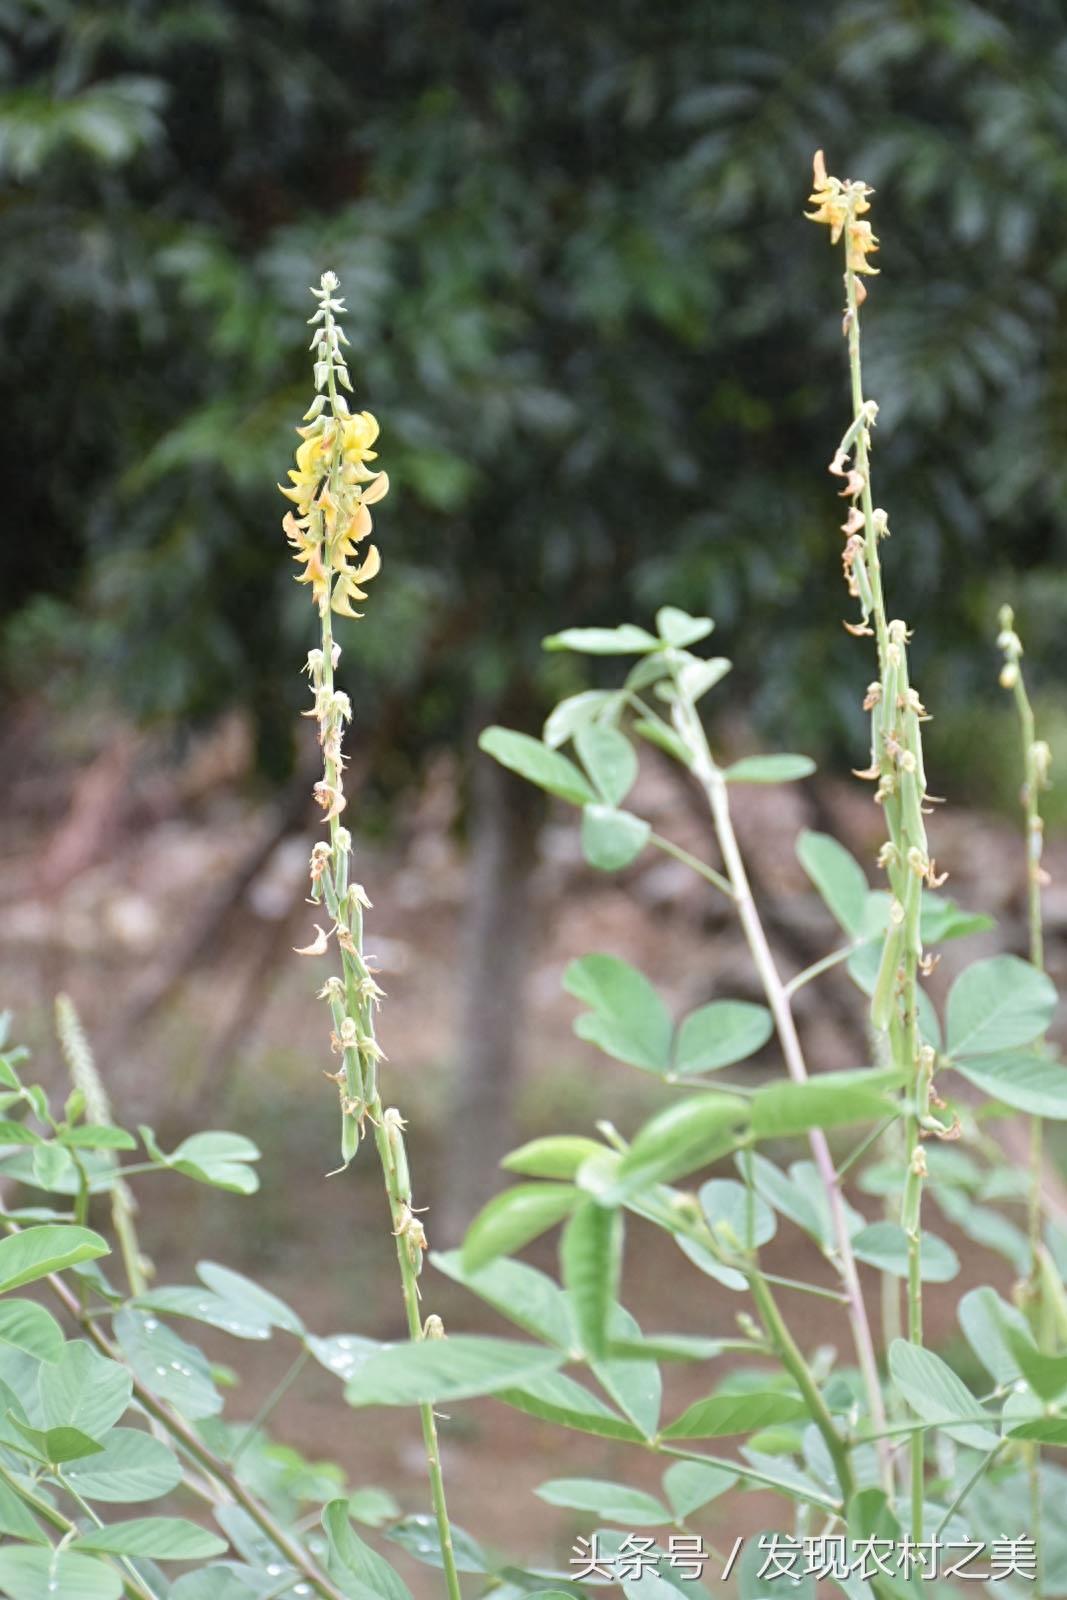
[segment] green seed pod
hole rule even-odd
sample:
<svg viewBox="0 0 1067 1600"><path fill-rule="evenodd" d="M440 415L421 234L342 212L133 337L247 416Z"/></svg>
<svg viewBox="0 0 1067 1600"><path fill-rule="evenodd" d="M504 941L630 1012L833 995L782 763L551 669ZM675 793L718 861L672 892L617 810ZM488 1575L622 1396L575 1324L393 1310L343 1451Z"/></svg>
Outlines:
<svg viewBox="0 0 1067 1600"><path fill-rule="evenodd" d="M891 913L891 922L886 936L871 1006L871 1022L876 1031L881 1033L888 1030L894 1014L898 970L903 952L904 936L903 908L895 901Z"/></svg>

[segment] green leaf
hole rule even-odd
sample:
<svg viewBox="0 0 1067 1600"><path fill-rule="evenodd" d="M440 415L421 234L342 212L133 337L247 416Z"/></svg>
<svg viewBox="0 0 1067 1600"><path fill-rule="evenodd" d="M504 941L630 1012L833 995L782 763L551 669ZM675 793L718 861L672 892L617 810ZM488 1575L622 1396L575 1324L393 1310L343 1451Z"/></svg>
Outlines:
<svg viewBox="0 0 1067 1600"><path fill-rule="evenodd" d="M231 1192L248 1195L258 1191L259 1177L249 1164L259 1159L261 1153L252 1142L243 1136L223 1131L204 1131L187 1138L167 1159L167 1165L191 1179Z"/></svg>
<svg viewBox="0 0 1067 1600"><path fill-rule="evenodd" d="M669 1070L673 1027L671 1017L654 987L642 973L617 957L597 952L569 963L562 982L566 991L591 1007L591 1013L579 1016L573 1031L617 1059L663 1075Z"/></svg>
<svg viewBox="0 0 1067 1600"><path fill-rule="evenodd" d="M724 769L723 775L727 782L739 783L772 784L795 781L808 777L816 770L816 765L809 757L797 754L769 754L744 758Z"/></svg>
<svg viewBox="0 0 1067 1600"><path fill-rule="evenodd" d="M1035 1417L1009 1427L1007 1433L1009 1438L1049 1444L1056 1446L1067 1446L1067 1417L1061 1416Z"/></svg>
<svg viewBox="0 0 1067 1600"><path fill-rule="evenodd" d="M638 1133L618 1165L615 1181L616 1198L621 1199L653 1184L670 1182L715 1161L734 1147L738 1133L749 1119L748 1103L736 1096L709 1093L690 1097L673 1104L652 1118Z"/></svg>
<svg viewBox="0 0 1067 1600"><path fill-rule="evenodd" d="M197 1275L209 1290L240 1309L251 1318L261 1318L270 1326L302 1337L306 1330L303 1322L297 1313L278 1297L253 1280L238 1272L210 1261L202 1261L197 1264Z"/></svg>
<svg viewBox="0 0 1067 1600"><path fill-rule="evenodd" d="M460 1250L431 1254L432 1265L455 1281L461 1283L514 1323L540 1339L568 1350L577 1342L569 1298L547 1274L525 1263L498 1258L484 1267L469 1272L463 1265Z"/></svg>
<svg viewBox="0 0 1067 1600"><path fill-rule="evenodd" d="M384 1536L405 1550L410 1556L424 1564L439 1570L444 1569L440 1539L435 1518L428 1514L415 1514L405 1517L388 1528ZM451 1539L454 1564L459 1572L484 1574L492 1569L485 1551L471 1535L452 1521L451 1526Z"/></svg>
<svg viewBox="0 0 1067 1600"><path fill-rule="evenodd" d="M70 1153L58 1143L42 1143L34 1148L32 1154L32 1165L35 1185L48 1192L58 1193L69 1192L76 1181L77 1169Z"/></svg>
<svg viewBox="0 0 1067 1600"><path fill-rule="evenodd" d="M581 840L583 854L588 864L600 871L612 872L624 869L638 857L651 836L651 825L628 811L614 809L608 805L592 803L584 806L582 815Z"/></svg>
<svg viewBox="0 0 1067 1600"><path fill-rule="evenodd" d="M160 1516L129 1519L82 1533L74 1542L76 1549L127 1556L163 1560L207 1560L225 1553L228 1547L227 1542L216 1534L186 1519Z"/></svg>
<svg viewBox="0 0 1067 1600"><path fill-rule="evenodd" d="M788 1594L791 1600L815 1600L816 1586L813 1576L803 1572L803 1562L797 1561L798 1575L794 1576L792 1570L785 1576L779 1571L772 1577L774 1565L772 1560L767 1575L758 1576L768 1561L770 1552L776 1548L780 1551L783 1546L770 1543L774 1539L781 1539L782 1535L769 1530L764 1530L747 1539L737 1566L737 1600L781 1600L782 1596ZM795 1546L788 1544L790 1551Z"/></svg>
<svg viewBox="0 0 1067 1600"><path fill-rule="evenodd" d="M200 1351L153 1317L137 1310L126 1308L117 1314L114 1321L115 1336L136 1377L151 1393L175 1406L182 1416L192 1421L215 1415L222 1410L222 1398L215 1387L207 1361Z"/></svg>
<svg viewBox="0 0 1067 1600"><path fill-rule="evenodd" d="M1003 1301L992 1287L984 1286L970 1291L961 1298L957 1312L959 1322L971 1350L999 1387L1009 1387L1022 1377L1016 1356L1009 1342L1009 1332L1025 1335L1029 1329L1025 1317L1017 1308Z"/></svg>
<svg viewBox="0 0 1067 1600"><path fill-rule="evenodd" d="M531 736L494 725L483 731L479 739L479 748L509 770L544 790L573 804L580 805L596 801L596 794L578 768L566 757Z"/></svg>
<svg viewBox="0 0 1067 1600"><path fill-rule="evenodd" d="M901 1339L893 1340L889 1353L889 1367L894 1384L920 1420L943 1428L948 1435L967 1447L986 1452L996 1447L999 1438L990 1425L992 1421L977 1400L948 1365L932 1352Z"/></svg>
<svg viewBox="0 0 1067 1600"><path fill-rule="evenodd" d="M672 1511L678 1520L682 1520L732 1488L737 1481L736 1475L723 1467L690 1461L678 1461L671 1465L663 1475L663 1488Z"/></svg>
<svg viewBox="0 0 1067 1600"><path fill-rule="evenodd" d="M989 1055L1027 1044L1046 1032L1055 1010L1057 995L1051 980L1031 964L1011 955L999 955L974 963L960 974L952 985L947 1002L947 1051L954 1057Z"/></svg>
<svg viewBox="0 0 1067 1600"><path fill-rule="evenodd" d="M574 741L577 752L597 792L608 807L619 807L635 782L638 772L638 759L630 742L618 728L605 723L587 722L577 730Z"/></svg>
<svg viewBox="0 0 1067 1600"><path fill-rule="evenodd" d="M551 1479L534 1490L537 1497L550 1505L586 1512L604 1520L633 1527L665 1525L673 1521L672 1514L655 1496L623 1484L591 1479Z"/></svg>
<svg viewBox="0 0 1067 1600"><path fill-rule="evenodd" d="M347 1500L338 1498L329 1502L322 1511L322 1526L327 1536L329 1551L329 1569L333 1575L342 1574L355 1580L359 1590L386 1600L411 1600L409 1588L386 1560L362 1540L351 1525Z"/></svg>
<svg viewBox="0 0 1067 1600"><path fill-rule="evenodd" d="M572 1181L585 1158L599 1154L605 1147L600 1142L581 1136L544 1136L530 1141L504 1156L500 1166L511 1172L532 1177Z"/></svg>
<svg viewBox="0 0 1067 1600"><path fill-rule="evenodd" d="M346 1398L352 1406L434 1404L492 1393L558 1367L563 1359L559 1351L531 1344L479 1335L459 1335L447 1338L383 1345L362 1364L346 1387Z"/></svg>
<svg viewBox="0 0 1067 1600"><path fill-rule="evenodd" d="M882 1221L868 1226L855 1234L852 1241L854 1254L858 1259L883 1271L905 1279L908 1275L908 1243L904 1231L898 1224ZM920 1253L922 1281L938 1283L951 1281L961 1269L958 1257L948 1244L932 1233L923 1230Z"/></svg>
<svg viewBox="0 0 1067 1600"><path fill-rule="evenodd" d="M1025 1233L1000 1212L986 1206L975 1204L963 1190L941 1186L935 1190L938 1205L948 1220L966 1236L986 1248L997 1251L1013 1264L1023 1278L1029 1272L1030 1246Z"/></svg>
<svg viewBox="0 0 1067 1600"><path fill-rule="evenodd" d="M230 1564L208 1566L186 1574L175 1582L170 1591L170 1600L249 1600L252 1593L241 1576L250 1570ZM294 1571L293 1578L294 1586L298 1580Z"/></svg>
<svg viewBox="0 0 1067 1600"><path fill-rule="evenodd" d="M631 726L633 732L658 748L685 767L692 767L692 756L684 742L668 724L650 717L642 717L634 720Z"/></svg>
<svg viewBox="0 0 1067 1600"><path fill-rule="evenodd" d="M67 1342L56 1363L40 1367L38 1387L42 1418L46 1427L69 1426L79 1428L92 1437L100 1438L117 1423L129 1406L132 1396L132 1377L125 1367L100 1355L85 1341Z"/></svg>
<svg viewBox="0 0 1067 1600"><path fill-rule="evenodd" d="M70 1224L46 1224L25 1229L0 1241L0 1293L4 1293L76 1265L109 1254L109 1245L100 1235L90 1230Z"/></svg>
<svg viewBox="0 0 1067 1600"><path fill-rule="evenodd" d="M170 1493L181 1480L181 1466L175 1454L162 1442L146 1432L128 1428L115 1428L108 1435L98 1455L68 1468L63 1476L84 1499L108 1503L124 1503L155 1499Z"/></svg>
<svg viewBox="0 0 1067 1600"><path fill-rule="evenodd" d="M270 1324L260 1313L238 1306L201 1286L174 1285L155 1288L129 1302L134 1308L189 1318L224 1331L235 1337L260 1341L269 1340L271 1333Z"/></svg>
<svg viewBox="0 0 1067 1600"><path fill-rule="evenodd" d="M513 1387L498 1391L498 1399L531 1416L595 1436L636 1443L647 1444L647 1440L641 1429L609 1407L587 1388L559 1371L542 1374Z"/></svg>
<svg viewBox="0 0 1067 1600"><path fill-rule="evenodd" d="M773 1425L808 1420L806 1403L796 1395L774 1391L752 1391L748 1392L716 1394L694 1403L673 1423L661 1432L664 1439L721 1437L752 1432Z"/></svg>
<svg viewBox="0 0 1067 1600"><path fill-rule="evenodd" d="M845 932L854 938L859 937L863 929L864 910L868 893L868 883L863 869L850 853L830 835L807 830L799 835L796 847L798 859L826 905Z"/></svg>
<svg viewBox="0 0 1067 1600"><path fill-rule="evenodd" d="M557 705L546 720L543 730L543 742L551 749L556 749L574 737L578 730L594 720L610 706L623 704L622 697L616 691L586 690L568 697Z"/></svg>
<svg viewBox="0 0 1067 1600"><path fill-rule="evenodd" d="M662 642L642 628L629 624L623 624L615 628L571 628L543 639L543 648L549 651L569 650L579 653L597 655L618 655L641 654L662 649Z"/></svg>
<svg viewBox="0 0 1067 1600"><path fill-rule="evenodd" d="M742 1001L716 1001L701 1007L687 1016L680 1027L675 1048L673 1070L678 1076L715 1071L749 1057L762 1048L773 1032L773 1019L766 1007Z"/></svg>
<svg viewBox="0 0 1067 1600"><path fill-rule="evenodd" d="M714 1179L705 1183L699 1190L700 1203L710 1227L733 1250L758 1248L770 1241L776 1233L777 1224L774 1211L756 1192L751 1194L744 1184L732 1179Z"/></svg>
<svg viewBox="0 0 1067 1600"><path fill-rule="evenodd" d="M1067 1120L1067 1067L1035 1051L1009 1051L1004 1053L951 1061L952 1068L991 1098L1030 1114L1054 1120Z"/></svg>
<svg viewBox="0 0 1067 1600"><path fill-rule="evenodd" d="M88 1556L66 1549L59 1552L37 1546L9 1546L0 1549L0 1592L12 1600L119 1600L124 1586L119 1571Z"/></svg>
<svg viewBox="0 0 1067 1600"><path fill-rule="evenodd" d="M1005 1332L1008 1344L1028 1385L1039 1399L1049 1402L1058 1400L1067 1388L1067 1356L1046 1354L1038 1350L1029 1329L1022 1330L1006 1325Z"/></svg>
<svg viewBox="0 0 1067 1600"><path fill-rule="evenodd" d="M0 1145L7 1146L13 1145L38 1147L44 1143L41 1136L19 1121L6 1120L0 1120Z"/></svg>
<svg viewBox="0 0 1067 1600"><path fill-rule="evenodd" d="M932 891L925 891L922 898L920 933L924 944L935 944L981 932L988 931L995 927L995 920L990 916L978 913L967 913L949 898Z"/></svg>
<svg viewBox="0 0 1067 1600"><path fill-rule="evenodd" d="M379 1528L401 1517L401 1509L395 1497L386 1490L373 1486L366 1486L351 1493L348 1497L348 1513L356 1522L375 1528Z"/></svg>
<svg viewBox="0 0 1067 1600"><path fill-rule="evenodd" d="M59 1142L69 1148L80 1148L98 1150L136 1150L137 1142L133 1135L120 1127L104 1124L85 1124L60 1130L56 1136Z"/></svg>
<svg viewBox="0 0 1067 1600"><path fill-rule="evenodd" d="M574 1185L555 1183L517 1184L494 1196L475 1218L467 1232L462 1247L463 1266L469 1272L485 1265L498 1256L513 1253L569 1215L580 1196Z"/></svg>
<svg viewBox="0 0 1067 1600"><path fill-rule="evenodd" d="M607 1326L610 1309L616 1297L621 1266L622 1234L622 1217L617 1211L604 1208L591 1199L576 1208L563 1231L559 1248L563 1282L570 1295L583 1348L590 1357L600 1359L606 1354Z"/></svg>
<svg viewBox="0 0 1067 1600"><path fill-rule="evenodd" d="M17 1299L0 1300L0 1344L19 1350L41 1361L52 1363L62 1354L65 1342L63 1332L53 1316L42 1306L32 1301Z"/></svg>
<svg viewBox="0 0 1067 1600"><path fill-rule="evenodd" d="M0 1534L34 1544L47 1545L50 1541L22 1500L6 1482L0 1479Z"/></svg>
<svg viewBox="0 0 1067 1600"><path fill-rule="evenodd" d="M870 1068L856 1072L823 1073L802 1083L780 1081L766 1085L757 1091L751 1103L751 1130L757 1139L772 1139L802 1134L814 1128L826 1129L880 1120L897 1112L897 1105L883 1090L900 1075Z"/></svg>
<svg viewBox="0 0 1067 1600"><path fill-rule="evenodd" d="M731 662L725 657L700 658L688 657L678 672L679 691L695 704L731 671ZM662 686L657 692L667 699L673 698L673 691L668 694Z"/></svg>
<svg viewBox="0 0 1067 1600"><path fill-rule="evenodd" d="M631 1314L618 1304L613 1304L607 1320L609 1358L590 1362L591 1371L609 1398L635 1425L648 1440L654 1437L659 1425L663 1388L662 1377L655 1359L644 1353L636 1360L625 1349L617 1356L616 1345L643 1346L641 1328Z"/></svg>
<svg viewBox="0 0 1067 1600"><path fill-rule="evenodd" d="M746 1162L751 1164L752 1181L758 1193L782 1215L786 1217L814 1238L824 1242L829 1236L828 1219L824 1214L825 1208L814 1204L807 1188L796 1179L796 1169L801 1163L794 1164L787 1175L772 1162L757 1153L746 1153Z"/></svg>
<svg viewBox="0 0 1067 1600"><path fill-rule="evenodd" d="M660 608L656 614L656 626L661 639L667 644L679 649L684 649L707 636L713 631L714 621L707 617L694 617L680 608L668 605Z"/></svg>
<svg viewBox="0 0 1067 1600"><path fill-rule="evenodd" d="M41 1461L57 1466L99 1453L101 1445L77 1428L62 1425L41 1430L29 1426L13 1416L9 1416L9 1420Z"/></svg>

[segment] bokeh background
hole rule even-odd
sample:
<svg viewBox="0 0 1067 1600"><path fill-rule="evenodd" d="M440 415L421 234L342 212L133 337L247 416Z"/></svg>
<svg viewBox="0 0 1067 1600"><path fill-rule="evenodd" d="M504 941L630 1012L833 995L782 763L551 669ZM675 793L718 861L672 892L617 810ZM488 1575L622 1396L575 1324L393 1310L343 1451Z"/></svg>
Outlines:
<svg viewBox="0 0 1067 1600"><path fill-rule="evenodd" d="M800 792L756 797L741 819L784 962L801 966L830 936L791 858L798 825L836 826L870 861L879 821L847 770L863 763L864 646L845 635L834 487L824 471L847 419L838 266L824 234L801 221L813 150L873 184L881 251L864 322L868 391L880 401L876 487L891 516L890 588L911 625L935 788L950 799L936 842L958 898L999 914L998 945L1020 948L1014 724L996 680L996 608L1015 603L1045 734L1067 731L1062 652L1067 610L1067 15L1058 0L980 6L967 0L684 0L573 5L557 0L198 0L169 4L4 0L0 8L0 390L8 442L0 574L0 897L4 995L45 1076L58 1075L49 1011L58 988L75 996L119 1100L166 1131L232 1123L262 1143L266 1188L256 1209L207 1196L179 1231L167 1206L145 1212L147 1242L169 1272L181 1270L197 1227L225 1231L235 1257L319 1306L322 1326L395 1327L383 1214L369 1173L346 1192L323 1182L337 1143L322 1017L292 947L309 934L303 871L314 828L301 664L316 622L286 556L277 491L309 393L307 288L329 266L342 277L358 400L379 415L392 492L376 520L386 563L361 624L340 623L344 682L356 709L350 801L390 1005L384 1031L397 1098L412 1115L433 1237L456 1237L514 1134L636 1113L649 1093L575 1041L558 979L569 956L604 947L644 964L679 1005L749 989L743 954L718 908L675 870L640 862L623 883L592 881L573 824L474 753L478 729L494 720L535 731L553 698L588 681L583 666L540 654L540 638L559 625L642 621L665 602L712 614L736 669L711 708L717 737L727 749L790 748L816 755L822 775ZM536 1529L530 1502L484 1469L512 1449L519 1474L541 1443L533 1426L477 1408L450 1436L461 1518ZM373 1454L323 1394L292 1399L292 1431L413 1497L415 1444ZM707 849L693 799L651 761L642 794L662 830ZM801 1019L821 1061L855 1065L856 1018L831 982L830 1000ZM678 1321L706 1328L709 1314L679 1292ZM1049 891L1055 965L1067 905ZM663 1299L656 1272L633 1293Z"/></svg>

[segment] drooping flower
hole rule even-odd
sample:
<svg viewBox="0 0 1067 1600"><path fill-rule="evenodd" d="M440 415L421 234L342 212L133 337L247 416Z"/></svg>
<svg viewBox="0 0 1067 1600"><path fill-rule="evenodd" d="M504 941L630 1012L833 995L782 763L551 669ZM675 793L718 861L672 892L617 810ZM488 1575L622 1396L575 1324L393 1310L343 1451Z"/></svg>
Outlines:
<svg viewBox="0 0 1067 1600"><path fill-rule="evenodd" d="M842 180L827 174L823 152L819 149L813 158L813 191L808 200L816 209L804 214L808 220L828 226L831 231L831 243L837 245L844 233L846 242L846 269L850 274L877 275L878 270L866 259L879 248L869 222L859 220L871 209L868 197L873 191L864 182ZM865 285L856 281L856 299L861 304L866 295Z"/></svg>

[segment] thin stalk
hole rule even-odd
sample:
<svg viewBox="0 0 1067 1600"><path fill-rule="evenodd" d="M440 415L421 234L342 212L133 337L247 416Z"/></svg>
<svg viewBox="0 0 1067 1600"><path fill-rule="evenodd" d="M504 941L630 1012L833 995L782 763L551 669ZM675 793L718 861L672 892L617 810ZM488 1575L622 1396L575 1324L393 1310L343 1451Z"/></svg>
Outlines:
<svg viewBox="0 0 1067 1600"><path fill-rule="evenodd" d="M842 948L820 959L796 975L785 984L786 993L790 997L806 984L849 959L857 948L854 944Z"/></svg>
<svg viewBox="0 0 1067 1600"><path fill-rule="evenodd" d="M660 835L654 832L649 837L649 842L656 848L687 866L730 898L734 899L734 889L729 881L699 858Z"/></svg>
<svg viewBox="0 0 1067 1600"><path fill-rule="evenodd" d="M1024 779L1021 794L1026 833L1028 954L1033 967L1045 970L1042 895L1045 876L1041 863L1045 830L1038 795L1048 783L1049 745L1037 739L1036 723L1021 664L1022 648L1010 607L1001 610L998 643L1006 656L1000 683L1012 691L1019 721ZM1030 1179L1027 1206L1027 1230L1031 1265L1026 1293L1031 1302L1040 1302L1040 1258L1044 1209L1041 1182L1044 1157L1043 1119L1035 1114L1029 1122ZM1042 1509L1040 1445L1034 1440L1027 1451L1031 1529L1035 1542L1037 1566L1034 1594L1040 1600L1044 1585L1041 1534ZM1044 1318L1038 1315L1038 1344L1045 1349Z"/></svg>
<svg viewBox="0 0 1067 1600"><path fill-rule="evenodd" d="M859 308L865 296L860 274L871 271L865 258L877 244L860 215L869 209L866 186L827 179L820 155L816 160L816 220L829 222L843 238L845 253L846 327L853 417L830 470L846 480L842 494L850 506L846 524L845 569L850 593L861 602L862 623L851 631L875 636L880 680L870 686L865 704L873 716L870 778L878 781L877 799L885 814L889 840L881 856L893 898L871 1014L875 1035L906 1083L904 1134L908 1172L900 1217L908 1246L907 1327L909 1341L922 1345L921 1202L926 1168L922 1132L945 1133L930 1113L934 1054L921 1044L918 1032L918 975L922 954L920 920L923 883L937 881L927 847L923 810L927 796L920 727L925 711L908 678L906 626L887 617L878 543L889 533L885 513L875 510L871 488L870 431L877 409L863 394ZM924 1433L918 1429L911 1439L911 1534L919 1542L923 1531Z"/></svg>
<svg viewBox="0 0 1067 1600"><path fill-rule="evenodd" d="M841 1292L780 1275L763 1272L762 1277L768 1283L827 1299L848 1306L848 1296Z"/></svg>
<svg viewBox="0 0 1067 1600"><path fill-rule="evenodd" d="M370 502L370 491L354 491L345 457L345 422L350 414L338 391L338 380L350 389L335 320L335 278L327 274L317 295L322 323L316 372L319 412L327 400L330 418L312 424L328 453L325 476L307 501L306 524L314 553L307 576L317 567L321 647L312 675L325 774L316 792L328 812L329 848L312 856L313 897L326 905L340 952L343 977L331 977L324 990L335 1023L334 1046L343 1061L338 1073L342 1118L342 1164L345 1169L356 1155L366 1120L372 1124L388 1200L409 1335L414 1341L443 1334L439 1318L421 1319L417 1281L426 1247L425 1231L415 1214L399 1111L384 1109L376 1078L382 1054L375 1037L374 1012L382 994L363 955L363 911L370 904L362 888L349 882L350 835L339 820L343 804L342 728L350 713L347 699L336 690L335 667L339 654L332 632L332 609L337 602L346 607L354 585L346 560L347 529ZM429 1483L449 1600L462 1600L444 1488L436 1423L432 1405L419 1406Z"/></svg>
<svg viewBox="0 0 1067 1600"><path fill-rule="evenodd" d="M801 1392L813 1421L824 1441L838 1480L843 1502L846 1506L854 1489L847 1447L838 1432L809 1366L787 1327L768 1284L762 1273L749 1266L749 1285L760 1319L777 1354Z"/></svg>
<svg viewBox="0 0 1067 1600"><path fill-rule="evenodd" d="M860 1160L883 1136L899 1119L899 1113L892 1113L881 1122L866 1136L861 1140L853 1150L836 1168L839 1182L856 1162Z"/></svg>
<svg viewBox="0 0 1067 1600"><path fill-rule="evenodd" d="M309 1353L306 1347L302 1347L293 1363L273 1390L268 1396L243 1433L229 1456L231 1466L235 1465L240 1456L262 1428L277 1406L288 1392L299 1376L307 1362Z"/></svg>
<svg viewBox="0 0 1067 1600"><path fill-rule="evenodd" d="M678 1447L665 1445L654 1440L651 1447L657 1454L721 1468L733 1474L746 1483L750 1483L754 1486L781 1491L781 1485L773 1476L731 1459L708 1455ZM812 1490L801 1490L798 1485L796 1492L798 1498L826 1512L837 1515L842 1508L829 1497Z"/></svg>
<svg viewBox="0 0 1067 1600"><path fill-rule="evenodd" d="M972 1489L984 1475L1007 1442L1002 1439L980 1462L961 1488L949 1506L935 1529L934 1538L939 1538ZM1032 1535L1035 1539L1035 1554L1037 1549L1036 1535Z"/></svg>
<svg viewBox="0 0 1067 1600"><path fill-rule="evenodd" d="M727 785L712 756L704 728L692 699L683 694L676 676L678 729L691 754L694 774L705 793L742 928L770 1008L790 1079L803 1084L809 1075L787 991L770 948L754 898L732 822ZM809 1143L827 1198L837 1256L837 1264L848 1300L848 1315L871 1420L877 1430L885 1425L885 1413L875 1351L839 1183L825 1134L816 1128L809 1134ZM889 1487L889 1453L880 1451L883 1479Z"/></svg>

